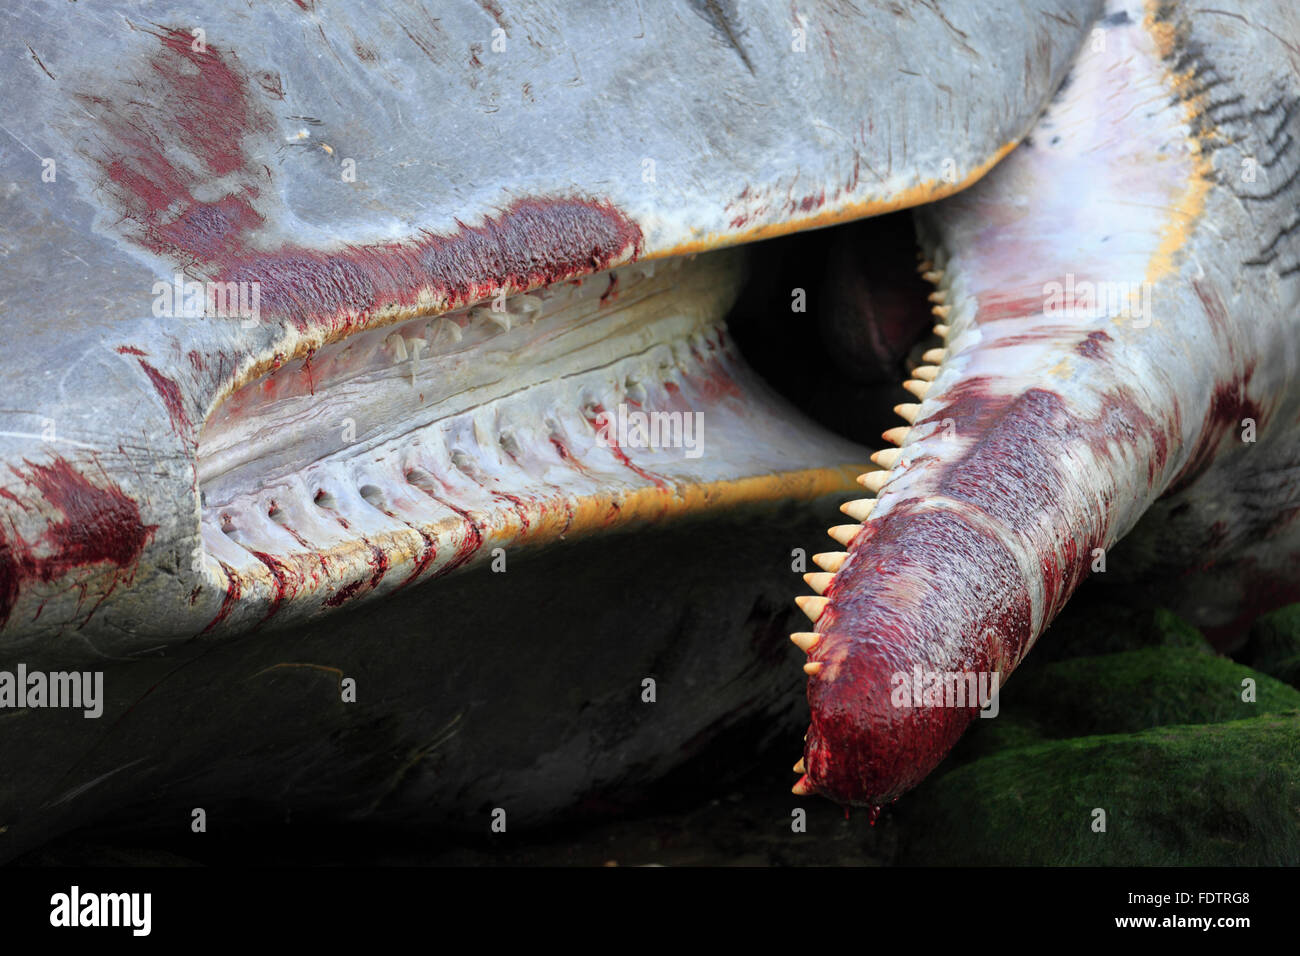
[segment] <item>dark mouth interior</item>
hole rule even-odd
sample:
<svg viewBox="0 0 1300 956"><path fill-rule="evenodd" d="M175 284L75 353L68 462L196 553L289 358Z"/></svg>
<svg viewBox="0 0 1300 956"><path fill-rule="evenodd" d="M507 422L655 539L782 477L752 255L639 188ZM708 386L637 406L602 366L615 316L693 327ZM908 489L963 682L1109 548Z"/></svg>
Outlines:
<svg viewBox="0 0 1300 956"><path fill-rule="evenodd" d="M930 331L934 321L927 297L932 288L917 274L915 222L909 210L822 230L800 233L750 246L749 279L726 321L743 356L771 387L815 421L843 437L871 447L878 445L881 431L899 424L892 405L915 400L900 385L932 339ZM803 290L806 312L794 311L797 290Z"/></svg>

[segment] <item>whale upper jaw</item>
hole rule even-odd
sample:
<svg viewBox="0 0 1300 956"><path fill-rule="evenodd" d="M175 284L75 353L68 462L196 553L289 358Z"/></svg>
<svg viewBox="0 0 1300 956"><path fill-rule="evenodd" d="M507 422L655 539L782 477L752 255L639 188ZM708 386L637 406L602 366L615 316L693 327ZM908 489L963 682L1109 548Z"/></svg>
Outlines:
<svg viewBox="0 0 1300 956"><path fill-rule="evenodd" d="M920 4L887 17L747 6L740 22L687 8L661 21L594 2L556 22L526 4L492 15L476 4L452 5L433 25L400 6L338 5L313 13L290 5L231 10L175 8L142 21L127 7L47 11L39 1L7 8L4 141L6 265L0 295L6 342L0 481L6 559L0 578L0 620L6 640L38 644L70 631L109 653L325 612L342 591L363 600L380 593L370 532L394 582L417 576L493 532L451 488L402 528L361 490L399 486L353 476L351 503L367 533L336 541L342 526L296 495L271 494L281 460L263 440L265 487L240 490L263 514L230 514L215 444L257 384L307 381L348 342L436 369L449 360L427 322L445 314L458 328L466 309L583 279L637 261L658 261L931 201L977 180L1015 144L1059 84L1094 12L1063 1L945 14ZM786 413L740 384L753 408L770 407L775 418L748 434L719 421L716 467L678 474L691 505L817 493L844 483L836 469L861 455L803 425L780 426ZM347 433L346 418L377 425L391 406L394 425L435 419L390 396L357 415L314 424L317 447ZM653 334L693 375L712 361L711 316L698 330L705 349ZM739 450L764 444L774 428L788 437L771 447L790 462L763 491L751 482L773 465ZM340 548L310 573L274 564L277 553ZM539 545L564 526L509 506ZM651 495L660 483L623 468L636 487L617 491ZM451 482L467 480L450 462L475 450L446 448ZM598 398L607 405L627 391L626 377ZM555 449L544 419L528 435ZM284 522L300 510L311 535ZM209 314L191 310L191 282ZM270 426L279 438L301 421Z"/></svg>

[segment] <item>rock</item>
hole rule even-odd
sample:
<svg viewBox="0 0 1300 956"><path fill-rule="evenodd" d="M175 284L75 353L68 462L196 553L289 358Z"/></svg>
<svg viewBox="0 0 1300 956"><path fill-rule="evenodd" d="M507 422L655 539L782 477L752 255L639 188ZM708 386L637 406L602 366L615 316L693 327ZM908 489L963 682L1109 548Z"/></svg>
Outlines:
<svg viewBox="0 0 1300 956"><path fill-rule="evenodd" d="M1137 731L1169 724L1218 723L1300 708L1300 691L1267 675L1225 658L1178 646L1165 646L1049 663L1025 675L1014 675L1001 692L999 717L980 722L995 723L1005 715L1016 721L1031 722L1044 737L1059 738ZM1254 701L1243 700L1246 680L1254 681Z"/></svg>
<svg viewBox="0 0 1300 956"><path fill-rule="evenodd" d="M1300 604L1294 604L1262 616L1255 621L1251 628L1248 640L1237 656L1243 663L1273 676L1295 687L1300 687Z"/></svg>
<svg viewBox="0 0 1300 956"><path fill-rule="evenodd" d="M967 764L926 783L898 806L903 832L898 862L918 865L1300 865L1300 710L1223 723L1165 726L1136 733L1081 737L1009 749ZM1095 811L1104 811L1104 833L1093 830L1102 821Z"/></svg>
<svg viewBox="0 0 1300 956"><path fill-rule="evenodd" d="M954 766L1004 750L1052 739L1137 731L1169 724L1219 723L1300 708L1300 693L1295 688L1228 659L1203 652L1194 647L1159 647L1051 662L1015 673L1001 691L997 717L976 719L949 759ZM1246 679L1253 680L1253 702L1243 700Z"/></svg>

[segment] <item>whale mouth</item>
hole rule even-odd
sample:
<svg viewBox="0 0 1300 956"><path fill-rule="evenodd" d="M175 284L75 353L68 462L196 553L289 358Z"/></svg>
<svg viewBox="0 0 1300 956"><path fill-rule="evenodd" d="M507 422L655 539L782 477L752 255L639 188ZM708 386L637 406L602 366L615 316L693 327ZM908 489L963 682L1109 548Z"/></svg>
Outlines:
<svg viewBox="0 0 1300 956"><path fill-rule="evenodd" d="M533 549L557 540L761 501L795 500L848 489L867 459L853 442L870 434L872 414L841 423L848 441L815 427L762 380L764 376L790 398L814 396L805 413L815 416L826 391L804 391L813 375L887 410L879 395L894 389L908 350L925 331L929 308L912 264L910 218L901 215L749 247L635 264L450 311L357 331L288 359L228 390L199 430L195 455L204 567L226 598L200 632L282 624L387 594L510 551ZM814 333L793 334L788 316L804 319L809 306L793 301L788 283L810 275ZM869 341L848 341L873 305L879 313ZM849 360L855 375L823 375L827 362ZM795 356L791 339L807 339ZM849 405L842 395L825 407Z"/></svg>
<svg viewBox="0 0 1300 956"><path fill-rule="evenodd" d="M791 674L767 676L789 609L782 598L816 513L853 494L904 375L923 366L933 299L916 273L909 209L961 194L1010 156L1060 87L1101 3L1046 0L991 10L795 10L783 4L707 5L633 23L607 4L556 21L523 5L451 4L433 21L401 4L262 5L152 22L114 10L71 8L63 18L15 18L6 84L5 165L49 152L58 172L34 187L25 166L2 197L13 232L1 319L19 331L0 436L0 638L45 659L76 653L115 665L113 724L92 747L26 748L21 809L47 828L192 780L214 763L213 792L236 792L253 777L292 792L316 770L362 804L477 804L512 786L537 817L572 803L630 759L650 778L677 760L664 740L710 740L739 713L789 716ZM696 695L657 726L589 706L633 650L690 647L709 659L726 688ZM601 718L585 742L563 728L517 748L480 715L473 737L498 749L419 763L483 699L510 706L527 680L571 689L529 712L529 723ZM621 618L570 602L566 634L488 589L502 579L466 572L529 552L534 574L509 578L547 608L582 585L568 541L586 537L605 587L621 588ZM270 685L343 670L317 656L322 647L363 672L373 652L376 711L275 695ZM681 573L653 614L631 610L645 595L620 580L619 548L642 570ZM467 654L460 640L417 641L430 614L451 628L498 624L496 656ZM213 724L237 720L267 745L240 765ZM732 537L692 548L689 562L659 556L708 523ZM345 633L370 617L403 637L390 645ZM665 653L640 668L698 680L682 657ZM238 687L206 710L194 702L217 673ZM529 641L546 626L572 660ZM143 741L150 767L117 776ZM193 283L203 295L196 314L181 306ZM163 746L172 730L212 736ZM209 722L181 728L176 716L202 712ZM538 774L534 761L570 757Z"/></svg>

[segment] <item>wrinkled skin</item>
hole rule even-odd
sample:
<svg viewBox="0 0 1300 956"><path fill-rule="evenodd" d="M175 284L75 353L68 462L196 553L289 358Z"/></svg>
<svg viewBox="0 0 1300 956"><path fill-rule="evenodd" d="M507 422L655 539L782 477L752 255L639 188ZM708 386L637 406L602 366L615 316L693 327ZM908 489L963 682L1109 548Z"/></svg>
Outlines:
<svg viewBox="0 0 1300 956"><path fill-rule="evenodd" d="M150 18L32 4L5 11L5 212L5 405L0 431L0 665L106 670L104 718L32 709L0 744L14 775L0 856L149 796L163 805L245 798L271 808L472 823L483 807L506 803L527 822L646 786L737 727L788 724L793 697L772 655L789 552L863 468L868 453L799 417L748 371L720 323L745 278L740 254L686 255L950 198L920 212L920 234L943 300L944 350L870 517L812 583L829 601L809 604L812 720L798 789L871 806L897 798L937 765L973 714L967 709L889 707L891 675L913 667L1011 673L1104 550L1108 572L1137 578L1212 565L1213 590L1191 575L1178 583L1209 625L1281 599L1294 579L1291 527L1295 274L1292 130L1296 78L1282 39L1299 33L1280 4L1223 33L1216 14L1114 6L1093 33L1100 6L1061 2L942 12L921 3L806 14L779 4L690 5L649 20L632 10L456 5L433 20L416 5L150 10ZM702 455L600 441L600 417L621 406L703 417ZM1152 321L1044 313L1045 287L1065 278L1149 286ZM185 279L256 286L259 315L159 315L158 296L179 270ZM656 723L636 697L647 674L684 703ZM832 341L898 349L898 334L848 331ZM501 593L488 565L520 552ZM360 703L340 705L342 681L357 674ZM1257 420L1253 444L1233 438L1245 417ZM1259 176L1233 179L1251 157Z"/></svg>

